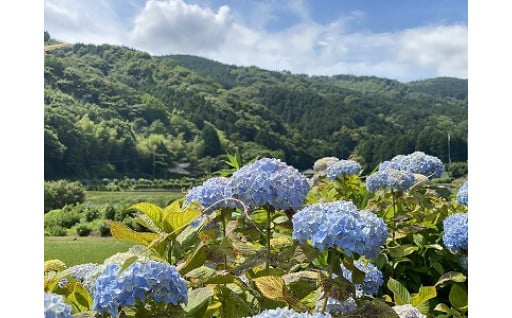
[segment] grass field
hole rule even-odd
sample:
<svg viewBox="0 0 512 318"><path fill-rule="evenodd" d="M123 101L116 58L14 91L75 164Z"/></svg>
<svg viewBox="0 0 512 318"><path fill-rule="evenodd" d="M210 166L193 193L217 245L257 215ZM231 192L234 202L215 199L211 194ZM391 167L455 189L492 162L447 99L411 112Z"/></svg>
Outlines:
<svg viewBox="0 0 512 318"><path fill-rule="evenodd" d="M119 192L113 191L86 191L85 202L93 204L114 204L118 203L120 204L124 203L128 204L132 204L140 202L149 202L157 205L161 207L165 207L174 200L184 197L184 193L169 191L123 191Z"/></svg>
<svg viewBox="0 0 512 318"><path fill-rule="evenodd" d="M75 265L89 263L102 263L105 259L118 252L125 252L134 244L127 242L119 241L111 237L68 237L45 237L44 242L44 260L54 259L58 259L64 262L69 267Z"/></svg>

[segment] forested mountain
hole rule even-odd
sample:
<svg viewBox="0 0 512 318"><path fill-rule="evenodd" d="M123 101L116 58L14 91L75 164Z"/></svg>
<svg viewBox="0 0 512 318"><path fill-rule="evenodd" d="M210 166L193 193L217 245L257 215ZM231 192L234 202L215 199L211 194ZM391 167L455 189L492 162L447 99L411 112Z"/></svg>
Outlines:
<svg viewBox="0 0 512 318"><path fill-rule="evenodd" d="M447 134L451 137L451 161L467 161L467 80L443 78L407 83L382 78L345 75L331 76L312 76L265 70L255 67L241 67L223 64L199 57L181 55L153 57L146 53L120 46L75 44L46 51L44 65L44 99L45 179L67 178L71 179L131 176L166 178L170 169L180 163L190 163L190 170L203 175L222 168L226 153L240 152L244 162L259 156L277 157L300 169L310 168L315 160L324 156L356 159L368 170L373 169L378 162L389 159L398 154L405 154L420 150L448 161Z"/></svg>

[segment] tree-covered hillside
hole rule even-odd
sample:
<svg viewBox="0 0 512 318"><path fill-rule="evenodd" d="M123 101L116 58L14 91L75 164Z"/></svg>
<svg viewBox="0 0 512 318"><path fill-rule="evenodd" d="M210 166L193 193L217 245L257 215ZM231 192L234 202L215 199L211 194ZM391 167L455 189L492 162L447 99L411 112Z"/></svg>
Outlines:
<svg viewBox="0 0 512 318"><path fill-rule="evenodd" d="M111 178L124 176L165 178L170 176L169 170L181 163L190 163L188 168L191 173L206 174L221 168L226 154L238 151L245 162L256 157L268 156L277 157L300 169L310 168L315 160L324 156L356 159L368 170L373 169L375 165L396 155L420 150L448 161L447 134L451 137L451 161L467 161L467 80L449 79L444 78L412 83L404 83L382 78L341 75L328 77L269 71L253 67L236 67L193 56L171 56L153 57L146 53L120 46L76 44L45 51L44 94L45 179ZM56 42L45 34L45 41Z"/></svg>

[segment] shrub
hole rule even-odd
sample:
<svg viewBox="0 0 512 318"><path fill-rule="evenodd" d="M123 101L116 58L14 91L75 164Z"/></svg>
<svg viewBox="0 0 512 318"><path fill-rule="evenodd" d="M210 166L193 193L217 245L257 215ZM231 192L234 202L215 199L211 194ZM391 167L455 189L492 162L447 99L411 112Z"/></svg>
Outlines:
<svg viewBox="0 0 512 318"><path fill-rule="evenodd" d="M454 178L459 178L464 176L467 175L468 171L468 166L467 162L454 162L449 165L448 166L447 170L448 170L450 176Z"/></svg>
<svg viewBox="0 0 512 318"><path fill-rule="evenodd" d="M97 229L100 234L100 236L104 237L109 236L111 236L110 227L108 223L104 221L103 221L98 224Z"/></svg>
<svg viewBox="0 0 512 318"><path fill-rule="evenodd" d="M44 219L44 223L45 229L54 226L59 226L65 228L70 228L76 224L80 222L80 214L75 210L70 209L66 206L64 209L52 210L45 214Z"/></svg>
<svg viewBox="0 0 512 318"><path fill-rule="evenodd" d="M60 180L56 181L45 181L44 186L44 211L45 213L51 210L56 209L62 208L66 205L72 205L76 204L83 203L85 199L85 189L81 183L77 181L72 182L65 180Z"/></svg>
<svg viewBox="0 0 512 318"><path fill-rule="evenodd" d="M75 229L78 236L87 236L91 233L92 229L90 225L82 223L82 224L77 225Z"/></svg>

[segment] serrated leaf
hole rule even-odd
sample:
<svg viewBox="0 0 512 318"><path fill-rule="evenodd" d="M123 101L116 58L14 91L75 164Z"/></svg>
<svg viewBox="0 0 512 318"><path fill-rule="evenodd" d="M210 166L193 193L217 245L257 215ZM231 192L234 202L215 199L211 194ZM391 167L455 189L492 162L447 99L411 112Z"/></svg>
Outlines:
<svg viewBox="0 0 512 318"><path fill-rule="evenodd" d="M150 217L145 214L140 214L135 217L135 221L141 225L145 227L155 233L161 233L163 232L161 228L160 228L152 221Z"/></svg>
<svg viewBox="0 0 512 318"><path fill-rule="evenodd" d="M208 279L205 283L206 284L227 284L234 283L237 278L234 275L230 274L224 274L226 275L219 274Z"/></svg>
<svg viewBox="0 0 512 318"><path fill-rule="evenodd" d="M198 288L191 290L188 294L188 302L184 309L187 314L187 317L202 317L207 308L210 299L214 294L214 288L211 286L205 286L207 287Z"/></svg>
<svg viewBox="0 0 512 318"><path fill-rule="evenodd" d="M183 229L199 216L201 215L201 210L193 208L188 208L183 211L172 211L168 213L165 217L164 223L166 228L168 228L168 232L172 232L176 236L179 230Z"/></svg>
<svg viewBox="0 0 512 318"><path fill-rule="evenodd" d="M447 305L443 303L440 303L435 306L434 311L439 311L444 313L451 314L452 312L452 311Z"/></svg>
<svg viewBox="0 0 512 318"><path fill-rule="evenodd" d="M277 300L285 300L285 294L284 289L286 288L284 280L278 276L264 276L253 279L259 291L266 297L270 299Z"/></svg>
<svg viewBox="0 0 512 318"><path fill-rule="evenodd" d="M465 282L467 278L463 273L452 271L451 271L442 275L435 284L434 286L436 286L448 281L459 282Z"/></svg>
<svg viewBox="0 0 512 318"><path fill-rule="evenodd" d="M174 201L163 210L164 214L165 215L172 212L181 212L180 199ZM196 203L191 203L194 204L198 204Z"/></svg>
<svg viewBox="0 0 512 318"><path fill-rule="evenodd" d="M389 253L392 258L396 259L400 259L413 253L419 249L418 246L416 246L408 244L404 244L396 247L389 248Z"/></svg>
<svg viewBox="0 0 512 318"><path fill-rule="evenodd" d="M355 266L352 259L350 258L344 257L343 260L343 264L346 268L352 272L352 277L351 281L355 284L360 284L364 283L365 273ZM340 271L339 275L344 275Z"/></svg>
<svg viewBox="0 0 512 318"><path fill-rule="evenodd" d="M464 287L456 284L452 286L452 287L449 294L449 299L452 305L457 309L463 311L468 304L468 296L467 292Z"/></svg>
<svg viewBox="0 0 512 318"><path fill-rule="evenodd" d="M66 298L73 303L77 308L78 310L77 312L87 311L91 309L92 307L92 303L93 301L91 296L82 284L76 283L72 293Z"/></svg>
<svg viewBox="0 0 512 318"><path fill-rule="evenodd" d="M417 294L414 294L411 298L411 304L417 308L422 313L426 315L429 311L429 300L436 297L437 296L437 292L435 287L433 286L421 286Z"/></svg>
<svg viewBox="0 0 512 318"><path fill-rule="evenodd" d="M184 275L190 271L203 265L206 259L207 251L206 247L202 244L200 244L194 251L194 252L187 257L183 263L178 266L177 267L177 268L181 275Z"/></svg>
<svg viewBox="0 0 512 318"><path fill-rule="evenodd" d="M436 297L437 296L437 292L435 287L433 286L421 286L417 294L414 294L411 298L411 303L414 307L418 304L422 303Z"/></svg>
<svg viewBox="0 0 512 318"><path fill-rule="evenodd" d="M119 277L122 273L122 272L132 265L133 264L138 260L138 256L132 256L127 259L126 259L120 268L117 277Z"/></svg>
<svg viewBox="0 0 512 318"><path fill-rule="evenodd" d="M112 234L116 239L135 243L147 246L155 239L159 238L159 234L148 232L137 232L131 229L124 224L120 222L112 221L110 224L110 229Z"/></svg>
<svg viewBox="0 0 512 318"><path fill-rule="evenodd" d="M134 209L148 216L155 225L163 230L163 226L162 222L164 217L164 213L162 209L158 206L154 204L147 202L141 202L135 204L129 207L131 208L128 209Z"/></svg>
<svg viewBox="0 0 512 318"><path fill-rule="evenodd" d="M394 297L394 301L396 305L400 305L409 304L411 303L411 297L409 291L398 281L390 277L387 283L387 286L390 291L393 292Z"/></svg>

